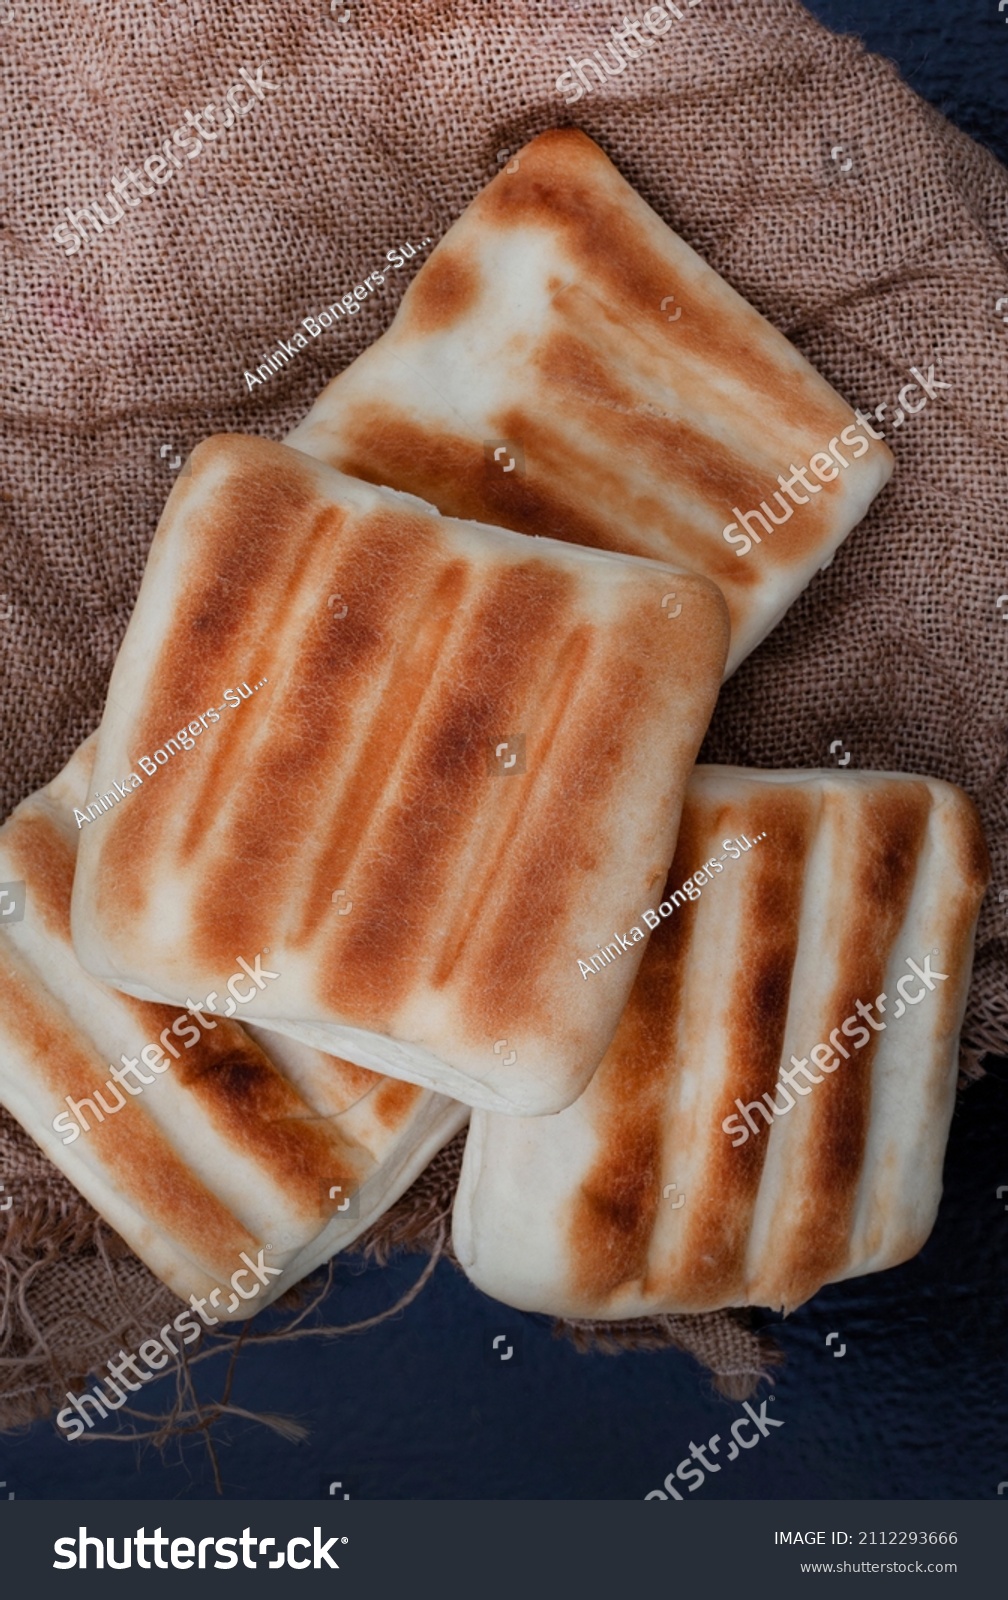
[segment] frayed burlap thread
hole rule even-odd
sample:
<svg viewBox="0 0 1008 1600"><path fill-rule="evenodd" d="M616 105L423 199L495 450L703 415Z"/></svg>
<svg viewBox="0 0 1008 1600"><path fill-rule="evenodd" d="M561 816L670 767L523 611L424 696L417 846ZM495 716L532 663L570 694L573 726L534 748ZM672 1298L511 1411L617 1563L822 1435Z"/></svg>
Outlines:
<svg viewBox="0 0 1008 1600"><path fill-rule="evenodd" d="M123 1244L5 1111L0 1110L0 1147L3 1151L4 1193L12 1205L0 1215L0 1429L9 1430L51 1413L65 1402L65 1395L122 1346L129 1349L178 1313L178 1301Z"/></svg>
<svg viewBox="0 0 1008 1600"><path fill-rule="evenodd" d="M691 1316L660 1316L613 1322L585 1319L556 1319L553 1333L570 1340L578 1351L607 1354L675 1349L688 1353L710 1373L717 1391L732 1399L747 1399L781 1360L780 1352L769 1340L752 1331L750 1314L742 1310ZM408 1192L358 1242L356 1247L368 1259L384 1263L396 1250L440 1251L458 1267L450 1239L451 1214L466 1138L463 1131L444 1148Z"/></svg>
<svg viewBox="0 0 1008 1600"><path fill-rule="evenodd" d="M178 1313L178 1301L123 1244L1 1109L0 1130L8 1149L20 1154L5 1231L0 1237L0 1431L8 1431L55 1412L65 1401L68 1390L78 1392L120 1346L132 1350ZM244 1344L334 1338L364 1332L400 1314L423 1292L442 1256L458 1267L450 1242L450 1218L465 1142L464 1131L439 1153L409 1191L355 1244L354 1253L380 1266L402 1251L428 1258L413 1284L389 1308L339 1328L320 1322L317 1314L333 1282L334 1262L297 1285L278 1302L267 1329L253 1322L205 1336L178 1365L175 1399L167 1412L157 1415L134 1406L124 1407L116 1429L100 1436L162 1445L195 1431L204 1435L216 1475L218 1469L210 1433L218 1418L245 1415L289 1438L302 1437L299 1424L273 1413L240 1411L229 1401L234 1364ZM746 1313L720 1313L702 1317L651 1318L620 1324L557 1321L555 1329L584 1351L684 1349L710 1371L719 1392L746 1399L777 1354L747 1328ZM230 1357L218 1400L200 1401L191 1380L191 1367L220 1354Z"/></svg>

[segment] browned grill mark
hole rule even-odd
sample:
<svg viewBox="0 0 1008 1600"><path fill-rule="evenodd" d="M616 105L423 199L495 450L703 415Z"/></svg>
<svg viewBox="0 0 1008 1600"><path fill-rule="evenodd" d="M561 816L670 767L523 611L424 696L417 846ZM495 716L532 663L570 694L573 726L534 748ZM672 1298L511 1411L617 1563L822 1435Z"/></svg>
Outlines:
<svg viewBox="0 0 1008 1600"><path fill-rule="evenodd" d="M262 593L287 589L297 566L296 549L303 540L305 523L317 509L312 488L288 453L261 442L228 437L209 441L195 452L190 494L206 496L174 516L164 518L159 537L174 537L182 516L186 530L185 557L173 627L152 674L158 697L144 706L134 730L142 752L161 745L173 720L200 704L210 682L217 688L217 677L233 668L235 638L244 636L262 609ZM227 473L208 493L204 477L224 464ZM207 582L208 566L212 566L213 582ZM261 454L269 451L268 471Z"/></svg>
<svg viewBox="0 0 1008 1600"><path fill-rule="evenodd" d="M822 1041L855 1011L858 1000L871 1007L884 988L886 968L911 901L932 800L926 784L903 781L889 784L863 800L865 819L847 853L854 879L850 917L841 937L837 963L843 976L826 1008ZM872 1078L879 1034L864 1022L870 1037L858 1050L841 1034L851 1057L814 1087L809 1102L813 1128L804 1160L811 1180L800 1187L809 1198L799 1217L792 1216L779 1261L779 1282L801 1301L808 1290L836 1277L846 1264L870 1118Z"/></svg>
<svg viewBox="0 0 1008 1600"><path fill-rule="evenodd" d="M683 418L655 416L612 377L617 351L607 363L591 350L577 323L547 336L534 360L538 376L536 414L512 404L485 424L498 437L526 441L526 476L512 479L488 470L480 447L449 434L425 430L384 403L354 407L328 451L321 436L315 445L338 465L374 482L390 481L437 504L445 514L502 525L517 531L630 554L684 562L699 541L705 571L724 587L735 627L740 622L747 594L765 578L767 562L788 566L828 534L833 496L843 489L841 477L803 507L791 506L790 517L762 539L767 561L745 563L709 521L731 522L733 508L758 513L765 498L778 519L788 512L773 499L785 461L772 462L764 451L751 460ZM624 463L630 459L641 466L641 485L633 492ZM667 504L671 486L684 489L684 503L673 513ZM837 401L832 433L851 416ZM706 511L691 515L687 497ZM793 441L793 422L784 435Z"/></svg>
<svg viewBox="0 0 1008 1600"><path fill-rule="evenodd" d="M682 1311L751 1301L745 1263L764 1166L776 1127L733 1147L720 1130L738 1095L745 1104L775 1090L785 1040L808 860L824 825L843 827L836 849L854 879L826 929L814 926L806 936L841 973L814 1037L795 1046L805 1054L863 1002L875 1004L918 883L936 800L923 780L875 781L870 790L818 781L781 790L753 779L738 801L722 802L698 785L687 792L677 848L665 892L678 887L723 837L765 832L749 871L760 870L738 919L752 930L730 1001L733 1035L730 1069L718 1103L703 1115L713 1133L698 1175L707 1210L681 1219L691 1230L666 1264L652 1255L671 1083L691 1065L674 1057L692 919L681 910L655 930L612 1045L580 1103L592 1128L598 1154L572 1199L564 1232L569 1270L564 1302L590 1313L629 1293L646 1304L672 1304ZM858 1050L842 1035L851 1057L810 1091L798 1147L787 1148L785 1177L754 1275L769 1304L798 1305L848 1267L854 1205L864 1180L876 1035L864 1024L871 1040ZM973 806L957 794L951 828L940 833L943 873L961 864L963 913L942 899L942 949L951 915L950 949L963 950L987 880L986 851Z"/></svg>
<svg viewBox="0 0 1008 1600"><path fill-rule="evenodd" d="M423 563L432 534L430 521L381 510L346 522L347 536L319 588L319 624L303 637L295 660L288 660L271 702L268 738L260 737L250 784L248 739L235 738L223 759L233 764L218 778L225 808L209 841L204 873L207 889L193 917L192 946L210 964L234 959L235 950L221 942L226 938L255 950L272 944L285 930L292 864L303 851L305 838L325 839L354 808L353 793L331 797L330 785L342 784L347 744L353 744L361 696L397 655L402 592L413 585L417 562ZM352 599L346 617L335 622L325 606L326 585ZM332 913L328 894L323 905L305 909L304 924ZM235 861L247 862L252 870L236 876Z"/></svg>
<svg viewBox="0 0 1008 1600"><path fill-rule="evenodd" d="M572 1199L566 1230L571 1291L576 1300L592 1305L605 1305L627 1284L644 1283L648 1274L648 1255L659 1201L668 1083L682 998L682 983L694 925L692 917L674 916L662 922L652 937L615 1037L583 1100L597 1128L598 1156ZM701 837L695 812L684 806L677 857L694 852ZM676 867L673 863L668 882L674 884Z"/></svg>
<svg viewBox="0 0 1008 1600"><path fill-rule="evenodd" d="M501 437L529 440L526 477L516 479L488 471L482 447L468 439L424 427L382 405L356 406L337 439L313 438L313 448L344 471L375 484L388 483L437 505L443 514L590 547L643 556L671 558L671 551L638 534L629 516L618 525L596 513L591 504L574 507L560 485L576 476L567 439L541 422L513 409L493 423ZM586 452L582 469L591 477L599 468L598 452ZM562 461L564 471L555 474L549 464Z"/></svg>
<svg viewBox="0 0 1008 1600"><path fill-rule="evenodd" d="M550 754L548 791L540 788L541 814L526 815L515 837L514 866L495 887L493 913L477 926L460 965L460 993L473 1027L492 1039L519 1016L535 1027L555 1033L554 976L559 956L552 930L575 896L579 878L598 869L600 852L611 838L612 792L625 768L628 750L640 750L644 731L659 704L664 708L671 683L683 684L683 708L678 727L678 747L671 756L666 804L672 813L680 804L672 774L693 761L714 702L697 697L697 684L714 684L720 674L726 640L726 624L720 607L692 632L687 660L656 609L648 629L643 600L637 626L625 622L601 635L599 659L606 659L606 670L580 683ZM692 581L706 593L714 594L701 579ZM635 958L630 956L626 982L632 977Z"/></svg>
<svg viewBox="0 0 1008 1600"><path fill-rule="evenodd" d="M309 431L312 449L349 471L420 494L451 516L495 523L520 532L664 560L703 571L724 589L734 631L750 622L757 594L812 567L853 515L852 487L880 474L891 457L885 443L869 441L870 456L853 473L851 449L837 445L840 466L830 483L812 477L802 505L778 481L823 454L856 419L851 409L764 318L667 233L603 154L577 129L542 134L523 151L520 172L498 176L476 199L423 267L373 358L321 401ZM551 260L563 259L546 277L550 299L541 330L526 334L518 308L488 266L481 292L505 304L497 345L519 396L534 388L534 401L501 403L491 415L474 402L470 441L453 433L466 419L426 429L416 423L416 405L399 403L394 382L372 400L376 376L401 360L422 384L431 341L411 310L430 273L433 285L476 245L489 261L496 241L517 233L540 234ZM524 444L527 473L512 477L488 469L477 436L488 433ZM744 517L758 553L748 561L721 534ZM461 342L474 314L470 305L437 327ZM660 304L671 292L687 312L669 329ZM662 414L670 381L681 398L681 418ZM710 412L727 430L697 420Z"/></svg>
<svg viewBox="0 0 1008 1600"><path fill-rule="evenodd" d="M580 312L541 341L537 355L543 411L550 406L559 426L575 437L596 436L618 467L603 476L597 502L609 504L626 492L626 462L636 462L647 480L668 493L674 486L705 510L707 520L692 518L687 500L679 507L673 547L682 559L685 539L704 548L704 570L715 575L707 560L708 551L719 576L747 587L753 580L753 564L741 562L717 529L713 538L709 519L729 525L736 507L744 513L760 510L763 500L769 505L771 533L760 533L769 559L790 566L803 551L820 545L834 518L833 498L843 490L843 474L806 497L807 505L794 505L782 490L783 506L773 498L779 489L778 473L787 478L789 463L773 451L774 436L787 438L790 451L799 454L793 420L773 435L764 417L757 437L752 434L752 406L759 404L743 392L732 402L715 390L710 404L721 418L734 417L737 439L748 439L744 452L692 421L687 411L677 416L655 415L641 401L640 393L613 379L628 338L625 329L610 348L591 350L584 334L587 295L580 291L573 297ZM852 418L846 407L837 401L831 429L819 442L820 448ZM559 481L590 483L595 496L595 476L579 480L568 470ZM816 435L807 435L804 462L816 449ZM501 428L502 436L522 436L514 424ZM542 414L536 418L537 449Z"/></svg>
<svg viewBox="0 0 1008 1600"><path fill-rule="evenodd" d="M559 396L554 427L545 406L534 418L514 405L493 422L503 438L535 437L535 458L522 485L512 491L495 489L501 512L523 531L689 566L700 564L695 548L700 541L703 569L723 582L747 589L759 580L755 564L738 561L729 545L701 521L693 520L685 501L670 509L669 496L679 486L730 521L734 475L756 482L752 466L684 421L673 422L637 412L631 415L606 411L603 419L578 408L575 400ZM643 461L643 492L637 492L626 462Z"/></svg>
<svg viewBox="0 0 1008 1600"><path fill-rule="evenodd" d="M319 1118L252 1040L217 1042L213 1033L204 1036L198 1052L183 1056L173 1069L181 1086L191 1093L204 1114L228 1145L259 1167L267 1179L283 1192L285 1203L312 1217L318 1212L322 1181L350 1183L354 1176L344 1144L335 1131L335 1124Z"/></svg>
<svg viewBox="0 0 1008 1600"><path fill-rule="evenodd" d="M424 336L434 333L474 313L482 288L478 259L472 248L460 242L444 243L436 249L412 283L400 309L403 321L413 334Z"/></svg>
<svg viewBox="0 0 1008 1600"><path fill-rule="evenodd" d="M285 688L299 654L290 644L302 634L306 624L294 621L306 592L315 600L314 630L336 650L331 613L322 598L333 593L329 583L341 575L334 568L348 544L350 518L344 508L320 504L305 512L305 525L277 533L286 542L291 560L284 585L271 593L264 589L256 612L248 618L240 636L245 642L245 659L254 682L268 681L259 692L254 712L226 704L219 723L213 725L205 757L186 776L194 786L187 825L178 847L179 864L195 872L200 853L214 854L213 836L206 826L206 816L219 806L221 796L238 787L248 764L248 746L260 739L271 744L275 736L282 741L289 733L288 705L290 694ZM304 752L291 751L288 786L296 792L298 754L305 770L309 767ZM206 679L202 687L214 702L230 684ZM354 647L357 629L348 612L347 625L341 636L342 647ZM238 659L232 654L232 673L238 668ZM236 712L242 723L232 722Z"/></svg>
<svg viewBox="0 0 1008 1600"><path fill-rule="evenodd" d="M394 683L370 729L361 731L358 754L347 777L342 800L326 825L326 845L319 857L298 924L291 937L292 947L308 942L331 915L331 890L342 883L377 815L412 726L437 670L438 659L453 626L463 612L470 570L466 562L452 559L440 570L434 570L432 586L424 592L416 575L410 585L419 592L412 619L398 621Z"/></svg>
<svg viewBox="0 0 1008 1600"><path fill-rule="evenodd" d="M799 389L806 427L829 440L837 419L836 404L816 381L799 379L774 348L776 340L756 310L734 296L729 299L713 274L696 289L654 243L643 225L643 203L589 138L573 128L544 133L523 152L519 173L499 176L476 198L465 215L466 221L491 229L537 226L550 236L562 233L572 279L591 283L599 300L620 306L625 322L656 322L661 299L671 294L690 311L675 323L676 340L699 362L736 371L744 350L747 381L761 410L788 414Z"/></svg>
<svg viewBox="0 0 1008 1600"><path fill-rule="evenodd" d="M442 663L443 680L427 699L396 793L367 843L369 859L358 867L354 882L359 891L351 926L333 932L323 999L334 1011L350 1011L363 1025L384 1028L396 1004L415 982L418 967L431 961L431 921L436 921L445 886L477 816L485 818L486 748L529 696L538 676L537 656L561 630L573 587L573 577L534 560L492 572L478 598L456 655Z"/></svg>
<svg viewBox="0 0 1008 1600"><path fill-rule="evenodd" d="M752 846L738 921L747 932L740 945L731 989L726 996L730 1058L721 1102L712 1109L710 1125L717 1135L710 1138L704 1177L720 1201L716 1207L696 1209L688 1220L684 1256L690 1263L687 1297L694 1304L727 1304L744 1302L746 1250L769 1144L769 1131L737 1148L721 1133L721 1121L735 1110L736 1096L746 1104L775 1093L786 1030L792 977L798 950L804 870L815 827L815 809L807 795L765 787L742 805L728 809L719 820L725 837L753 839L765 831L766 838ZM723 836L719 827L699 849L716 849L710 840ZM729 860L723 869L739 871L742 863Z"/></svg>
<svg viewBox="0 0 1008 1600"><path fill-rule="evenodd" d="M212 1191L193 1175L138 1100L127 1097L125 1105L99 1123L84 1109L91 1130L78 1138L90 1140L107 1182L127 1198L132 1215L146 1226L160 1228L179 1248L223 1282L231 1272L240 1250L253 1248L258 1242ZM62 1102L68 1094L78 1104L106 1087L108 1064L85 1044L58 1002L41 986L30 968L23 968L6 941L0 940L0 986L4 995L4 1027L35 1066L42 1081Z"/></svg>
<svg viewBox="0 0 1008 1600"><path fill-rule="evenodd" d="M534 479L525 478L522 501L499 508L499 520L524 524L519 530L578 543L700 569L721 586L735 626L748 591L764 579L757 563L740 562L727 542L691 517L685 502L671 510L667 497L681 471L682 460L671 438L671 425L649 417L617 417L612 425L594 434L586 419L572 406L558 408L559 425L552 429L544 412L533 423L530 417L513 407L494 423L503 437L521 438L535 428ZM703 436L685 424L679 434L682 447L696 450L693 457L707 474L707 460L717 454ZM646 447L652 458L646 465L648 488L637 494L626 472L625 462ZM548 508L549 523L535 512L527 518L515 514L528 502ZM573 501L577 484L589 490L582 505ZM615 444L619 445L618 465L608 468L606 462ZM724 488L720 505L729 519L731 502L722 497L730 491ZM608 517L597 514L605 506Z"/></svg>
<svg viewBox="0 0 1008 1600"><path fill-rule="evenodd" d="M59 829L40 809L33 807L16 812L4 826L3 837L15 873L30 886L31 916L41 920L48 934L66 945L70 943L70 906L75 867L75 851Z"/></svg>
<svg viewBox="0 0 1008 1600"><path fill-rule="evenodd" d="M446 917L452 933L445 943L430 982L437 988L447 984L465 947L473 939L477 921L493 901L493 889L504 877L515 840L526 816L539 808L539 790L548 779L549 768L542 758L552 750L570 703L585 672L592 645L592 629L583 624L563 640L548 669L540 668L546 683L544 705L535 710L536 730L530 755L531 765L520 784L498 785L497 777L487 777L498 806L496 831L491 817L483 836L476 870L465 889L464 898Z"/></svg>
<svg viewBox="0 0 1008 1600"><path fill-rule="evenodd" d="M457 437L442 429L436 431L391 411L385 402L355 403L351 414L337 432L316 431L312 439L313 451L344 473L377 486L389 484L402 492L414 493L438 507L444 515L465 516L464 512L451 509L451 498L460 482L485 468L485 455L471 438Z"/></svg>
<svg viewBox="0 0 1008 1600"><path fill-rule="evenodd" d="M982 898L989 885L991 876L991 860L979 813L974 802L959 790L947 797L946 803L955 808L954 849L965 889L971 895Z"/></svg>
<svg viewBox="0 0 1008 1600"><path fill-rule="evenodd" d="M636 391L613 378L613 361L590 349L576 319L568 326L557 328L541 341L535 358L540 382L552 403L553 413L576 434L585 429L597 436L601 435L611 445L620 469L609 478L623 482L626 459L638 461L664 485L675 484L699 501L727 514L737 498L743 506L757 504L766 484L753 454L745 454L691 422L690 416L656 416L647 410Z"/></svg>
<svg viewBox="0 0 1008 1600"><path fill-rule="evenodd" d="M235 669L235 640L248 638L250 658L257 640L270 634L271 594L289 594L305 538L305 526L319 507L301 461L291 452L257 439L229 436L208 440L193 453L193 474L184 501L170 500L154 540L177 539L179 526L185 526L184 566L172 622L149 675L150 693L128 733L134 763L158 750L184 726L219 703ZM113 924L144 909L150 889L147 861L164 843L182 794L202 776L201 800L214 797L230 764L240 759L227 742L229 707L197 737L211 740L211 753L205 767L194 749L173 754L155 775L142 775L144 786L101 822L100 855L115 854L116 872L96 875L96 909ZM222 465L227 471L209 492L206 482Z"/></svg>
<svg viewBox="0 0 1008 1600"><path fill-rule="evenodd" d="M381 1074L348 1062L340 1058L334 1057L326 1059L326 1082L321 1098L322 1105L334 1105L334 1114L342 1116L379 1088L385 1080ZM317 1092L313 1084L312 1093Z"/></svg>
<svg viewBox="0 0 1008 1600"><path fill-rule="evenodd" d="M520 864L519 874L510 868L494 888L493 900L484 919L478 923L457 969L463 1003L475 1036L492 1037L520 1017L525 1025L548 1030L555 1021L551 978L556 958L554 929L570 903L577 880L598 867L599 839L605 837L611 813L611 793L650 706L647 676L637 661L612 656L603 683L581 684L559 736L555 741L539 789L541 812L522 814L514 836L514 860Z"/></svg>
<svg viewBox="0 0 1008 1600"><path fill-rule="evenodd" d="M949 981L932 997L939 1009L935 1032L958 1033L964 985L968 983L972 954L971 931L991 878L991 862L979 814L975 805L964 793L958 791L943 797L943 804L951 808L949 832L942 835L958 872L958 887L946 898L943 908L946 925L943 929L941 959L948 962Z"/></svg>
<svg viewBox="0 0 1008 1600"><path fill-rule="evenodd" d="M374 1115L383 1126L390 1129L404 1125L407 1118L418 1106L419 1101L426 1091L417 1085L400 1080L385 1078L375 1091L373 1103Z"/></svg>
<svg viewBox="0 0 1008 1600"><path fill-rule="evenodd" d="M200 1030L200 1042L187 1047L180 1034L173 1031L171 1042L182 1058L200 1061L206 1046L207 1034L199 1029L188 1007L147 1001L123 993L115 992L115 1000L133 1015L141 1027L147 1042L157 1044L162 1033L180 1019L185 1019L185 1024ZM226 1044L228 1049L241 1049L245 1043L250 1042L249 1037L240 1025L221 1016L211 1017L215 1024L215 1050L220 1051Z"/></svg>

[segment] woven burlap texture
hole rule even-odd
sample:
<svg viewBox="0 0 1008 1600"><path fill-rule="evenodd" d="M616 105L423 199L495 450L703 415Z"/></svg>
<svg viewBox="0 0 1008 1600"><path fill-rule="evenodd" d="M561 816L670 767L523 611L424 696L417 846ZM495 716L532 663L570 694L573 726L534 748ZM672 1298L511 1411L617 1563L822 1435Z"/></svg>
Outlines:
<svg viewBox="0 0 1008 1600"><path fill-rule="evenodd" d="M950 386L893 434L897 473L863 525L722 694L703 758L766 767L828 766L843 747L853 767L922 772L959 782L979 803L993 854L995 890L984 907L966 1029L967 1055L1008 1050L1007 908L996 896L1008 883L1008 636L1005 438L1008 330L996 304L1007 293L1008 180L1002 168L914 96L891 67L823 29L791 0L703 0L610 83L568 108L554 83L568 63L602 47L614 19L605 3L378 4L376 0L295 0L281 9L123 0L115 8L10 9L0 34L7 103L31 110L0 125L0 322L4 451L0 497L0 749L3 810L51 778L99 718L105 686L132 607L158 514L181 457L205 434L230 429L281 438L308 408L320 387L386 327L412 271L390 272L382 290L251 393L242 375L318 308L353 288L399 244L439 237L509 154L540 130L575 123L597 140L646 200L788 336L855 406L890 408L914 365ZM67 1378L103 1364L126 1328L156 1329L172 1298L120 1247L6 1116L0 1119L0 1178L7 1186L6 1307L0 1329L6 1424L50 1408ZM68 258L51 236L65 212L100 202L127 165L137 168L183 120L261 66L268 85L250 111L85 249ZM754 1336L726 1317L613 1333L615 1343L679 1342L726 1377L761 1365ZM399 1211L386 1227L412 1244L431 1241ZM422 1189L405 1203L407 1217L430 1210Z"/></svg>

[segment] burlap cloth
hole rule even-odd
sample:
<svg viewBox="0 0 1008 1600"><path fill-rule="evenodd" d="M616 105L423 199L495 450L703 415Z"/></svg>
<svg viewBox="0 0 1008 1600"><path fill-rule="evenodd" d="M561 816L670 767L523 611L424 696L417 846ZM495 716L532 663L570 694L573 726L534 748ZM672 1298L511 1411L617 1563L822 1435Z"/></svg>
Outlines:
<svg viewBox="0 0 1008 1600"><path fill-rule="evenodd" d="M0 773L4 811L50 778L94 725L177 458L209 432L244 429L280 439L303 414L322 385L387 325L412 271L389 272L383 289L251 394L242 376L308 315L354 287L400 244L440 236L507 154L542 129L573 121L597 140L648 202L798 346L855 406L890 405L915 364L951 386L890 437L899 459L894 481L849 543L722 694L704 758L782 768L827 764L849 751L851 766L929 773L961 783L981 807L994 860L965 1032L967 1061L1008 1049L1008 895L1008 722L1008 556L1005 434L1008 395L1008 179L997 163L913 95L890 66L824 30L792 0L704 0L611 83L568 109L554 85L567 60L601 47L615 18L603 0L390 5L384 0L300 0L278 8L120 0L115 7L3 8L0 33L7 113L0 131L0 379L3 391ZM0 1426L51 1410L67 1385L162 1324L175 1303L4 1115L0 1120L4 1303L0 1333ZM89 247L68 258L51 237L66 208L99 202L115 177L157 151L186 113L221 101L243 65L272 83L254 109ZM673 1318L608 1332L608 1348L679 1344L707 1365L725 1392L748 1392L768 1355L742 1317ZM457 1142L366 1243L377 1260L402 1244L437 1257L444 1246ZM183 1373L174 1423L207 1423ZM296 1338L318 1327L306 1291L289 1311ZM580 1345L597 1339L590 1326L565 1325Z"/></svg>

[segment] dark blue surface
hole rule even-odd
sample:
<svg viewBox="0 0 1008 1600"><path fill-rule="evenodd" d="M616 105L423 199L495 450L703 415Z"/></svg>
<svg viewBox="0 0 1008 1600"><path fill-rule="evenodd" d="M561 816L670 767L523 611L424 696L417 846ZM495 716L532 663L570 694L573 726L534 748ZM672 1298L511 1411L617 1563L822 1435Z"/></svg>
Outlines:
<svg viewBox="0 0 1008 1600"><path fill-rule="evenodd" d="M641 1498L715 1432L725 1437L741 1406L713 1395L709 1380L689 1358L675 1352L586 1357L552 1336L548 1322L496 1306L444 1265L423 1294L397 1321L337 1342L250 1350L241 1357L233 1398L237 1405L294 1416L311 1430L306 1443L293 1445L246 1421L215 1428L225 1495L287 1499L314 1497L336 1479L356 1498ZM774 1330L786 1362L760 1393L784 1425L699 1487L695 1498L994 1498L1008 1475L1008 1407L1003 1368L1008 1342L1008 1205L995 1192L1008 1178L1003 1130L1008 1116L1008 1063L964 1096L955 1115L946 1166L946 1191L935 1233L917 1258L894 1271L832 1286ZM67 1441L46 1424L0 1446L0 1474L20 1498L205 1496L215 1492L205 1449L196 1439L171 1448L166 1459L127 1443ZM351 1322L393 1302L420 1268L408 1258L383 1272L343 1262L326 1309L328 1322ZM493 1366L484 1357L489 1336L522 1333L522 1361ZM143 1390L145 1410L168 1406L172 1386L164 1380ZM219 1393L223 1364L203 1368L199 1387L210 1399Z"/></svg>
<svg viewBox="0 0 1008 1600"><path fill-rule="evenodd" d="M869 49L894 61L905 80L950 120L1008 164L1008 6L999 14L997 0L805 0L807 9L834 32L860 35Z"/></svg>
<svg viewBox="0 0 1008 1600"><path fill-rule="evenodd" d="M311 1430L306 1443L294 1445L247 1421L229 1421L214 1430L227 1496L285 1498L313 1497L337 1478L358 1498L641 1498L697 1444L727 1429L742 1407L714 1396L707 1376L683 1355L583 1356L552 1336L548 1323L497 1307L443 1265L424 1294L395 1322L341 1341L247 1350L239 1363L233 1403L295 1417ZM695 1498L990 1498L1008 1477L1008 1405L1003 1367L1008 1346L1008 1210L995 1191L1008 1177L1003 1129L1008 1118L1008 1066L1001 1064L957 1108L946 1168L946 1192L935 1233L917 1259L892 1272L831 1287L775 1330L786 1363L762 1392L785 1425L703 1484ZM1008 160L1008 23L994 1L817 0L809 8L834 30L862 33L871 48L895 59L913 86L967 132ZM0 1476L19 1498L204 1496L215 1492L204 1445L193 1438L161 1455L127 1443L68 1442L49 1423L0 1442ZM342 1262L324 1314L328 1323L354 1321L393 1301L421 1268L409 1257L381 1272ZM483 1356L488 1337L519 1328L523 1360L493 1367ZM167 1410L173 1386L163 1379L140 1396L147 1411ZM223 1361L200 1368L199 1387L209 1399L220 1393ZM847 1349L838 1360L824 1342L833 1330Z"/></svg>

